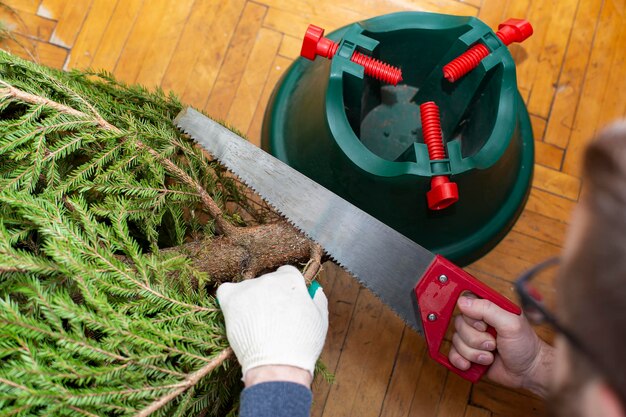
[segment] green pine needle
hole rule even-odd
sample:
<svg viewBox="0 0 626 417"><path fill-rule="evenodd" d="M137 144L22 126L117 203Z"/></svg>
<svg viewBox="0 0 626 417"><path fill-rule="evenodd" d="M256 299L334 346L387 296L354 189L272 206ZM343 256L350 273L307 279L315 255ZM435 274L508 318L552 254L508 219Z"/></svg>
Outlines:
<svg viewBox="0 0 626 417"><path fill-rule="evenodd" d="M196 238L211 238L214 224L197 190L164 167L164 157L203 188L222 209L231 201L245 207L248 203L238 184L176 129L171 122L182 107L175 97L118 82L108 73L58 71L33 64L0 51L0 409L5 416L36 416L133 415L185 384L187 377L207 365L228 346L221 314L212 293L211 278L195 269L187 256L160 251ZM156 416L194 415L205 409L210 417L235 413L241 385L236 360L227 360L155 412ZM234 223L245 224L235 212L226 214Z"/></svg>

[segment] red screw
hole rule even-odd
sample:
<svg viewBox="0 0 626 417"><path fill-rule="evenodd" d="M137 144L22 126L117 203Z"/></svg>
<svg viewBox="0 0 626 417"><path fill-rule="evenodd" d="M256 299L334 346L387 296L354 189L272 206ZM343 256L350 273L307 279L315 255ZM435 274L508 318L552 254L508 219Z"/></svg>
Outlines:
<svg viewBox="0 0 626 417"><path fill-rule="evenodd" d="M450 82L455 82L472 70L477 67L482 59L489 55L489 50L485 45L478 43L443 67L443 71L444 77ZM496 36L507 46L514 42L522 42L533 34L533 29L531 25L527 20L511 18L500 24Z"/></svg>
<svg viewBox="0 0 626 417"><path fill-rule="evenodd" d="M445 151L443 143L439 109L437 105L431 100L420 105L422 128L424 142L427 146L429 154L430 160L438 160L445 159ZM431 177L431 188L427 193L427 201L429 209L434 210L443 210L459 200L457 184L450 181L448 176L442 175Z"/></svg>
<svg viewBox="0 0 626 417"><path fill-rule="evenodd" d="M310 24L304 36L301 52L301 56L313 61L318 54L331 60L338 48L339 44L327 38L323 37L324 29ZM351 61L363 66L366 75L395 86L402 80L402 74L400 69L368 56L355 51L351 57Z"/></svg>

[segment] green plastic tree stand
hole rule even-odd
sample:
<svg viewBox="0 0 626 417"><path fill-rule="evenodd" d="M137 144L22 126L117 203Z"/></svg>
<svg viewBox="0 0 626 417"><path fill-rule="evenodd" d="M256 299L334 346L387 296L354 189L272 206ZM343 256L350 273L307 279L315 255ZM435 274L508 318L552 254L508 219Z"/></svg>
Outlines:
<svg viewBox="0 0 626 417"><path fill-rule="evenodd" d="M332 61L318 56L313 62L299 57L287 71L273 92L265 116L262 134L262 147L278 158L421 245L462 265L472 262L492 249L511 228L523 208L530 188L533 166L533 136L528 114L517 88L514 62L508 50L489 27L476 18L416 12L404 12L378 17L349 25L327 36L341 44ZM419 104L433 100L439 107L447 159L431 161L422 137ZM491 52L476 68L454 84L443 78L442 67L477 41L484 43ZM355 49L402 69L403 81L397 86L385 85L363 74L363 67L349 60ZM430 187L430 177L445 174L459 186L459 201L445 209L434 212L427 207L426 194Z"/></svg>

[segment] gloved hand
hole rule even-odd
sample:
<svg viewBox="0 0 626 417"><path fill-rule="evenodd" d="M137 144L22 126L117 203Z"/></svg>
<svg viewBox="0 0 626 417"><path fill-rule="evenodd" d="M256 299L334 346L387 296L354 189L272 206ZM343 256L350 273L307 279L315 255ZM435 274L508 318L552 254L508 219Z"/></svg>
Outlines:
<svg viewBox="0 0 626 417"><path fill-rule="evenodd" d="M320 286L311 299L302 274L293 266L282 266L275 272L238 283L224 283L217 289L217 297L225 318L227 335L230 344L241 364L244 378L248 370L263 365L287 365L305 369L313 375L315 363L322 350L328 327L328 301Z"/></svg>

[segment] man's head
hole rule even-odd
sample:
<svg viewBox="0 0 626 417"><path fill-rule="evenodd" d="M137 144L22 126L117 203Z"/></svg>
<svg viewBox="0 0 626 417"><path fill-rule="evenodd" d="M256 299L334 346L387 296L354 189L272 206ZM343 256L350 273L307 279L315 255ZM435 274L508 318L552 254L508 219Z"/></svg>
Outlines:
<svg viewBox="0 0 626 417"><path fill-rule="evenodd" d="M614 125L603 131L588 148L585 154L583 169L583 193L574 217L563 255L563 263L558 284L559 303L559 318L585 345L592 355L586 355L569 345L563 339L557 341L558 361L557 394L554 399L563 415L572 416L576 412L583 416L626 417L626 316L626 122ZM571 411L565 407L575 407Z"/></svg>

